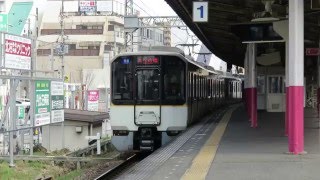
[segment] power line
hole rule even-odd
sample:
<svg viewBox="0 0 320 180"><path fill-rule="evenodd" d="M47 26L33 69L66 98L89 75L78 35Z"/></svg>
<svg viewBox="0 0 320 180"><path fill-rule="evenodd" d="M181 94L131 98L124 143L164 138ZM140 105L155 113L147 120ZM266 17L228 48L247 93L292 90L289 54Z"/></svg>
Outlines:
<svg viewBox="0 0 320 180"><path fill-rule="evenodd" d="M134 5L135 5L141 10L147 14L147 15L151 16L153 16L149 14L149 13L136 3L134 2L133 1ZM182 39L177 35L173 32L171 30L171 32L173 35L174 36L182 42L187 42L188 41L188 37L186 41ZM145 8L147 8L153 12L154 12L151 8L146 5L142 0L138 0L145 6L147 7ZM157 15L156 12L155 15Z"/></svg>
<svg viewBox="0 0 320 180"><path fill-rule="evenodd" d="M137 6L140 10L144 11L147 15L151 16L153 15L150 15L147 11L142 8L137 4L134 2L132 3Z"/></svg>
<svg viewBox="0 0 320 180"><path fill-rule="evenodd" d="M139 0L144 6L150 10L152 11L150 12L154 12L154 13L157 17L159 15L153 11L153 9L152 9L148 6L141 0Z"/></svg>

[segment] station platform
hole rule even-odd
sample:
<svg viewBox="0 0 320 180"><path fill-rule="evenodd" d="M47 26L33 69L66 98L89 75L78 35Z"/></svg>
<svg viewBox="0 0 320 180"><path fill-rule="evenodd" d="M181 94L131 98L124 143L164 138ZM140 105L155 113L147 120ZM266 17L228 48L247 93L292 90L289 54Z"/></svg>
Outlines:
<svg viewBox="0 0 320 180"><path fill-rule="evenodd" d="M305 109L305 149L308 153L301 155L295 155L287 154L288 146L288 141L286 136L284 136L284 123L285 113L276 113L258 112L258 119L259 125L257 129L251 128L243 105L237 105L224 110L206 118L200 123L192 127L172 141L171 143L159 149L133 167L127 170L119 179L151 179L155 180L166 179L215 179L220 180L275 179L289 179L293 180L310 179L320 179L320 142L319 119L314 109Z"/></svg>

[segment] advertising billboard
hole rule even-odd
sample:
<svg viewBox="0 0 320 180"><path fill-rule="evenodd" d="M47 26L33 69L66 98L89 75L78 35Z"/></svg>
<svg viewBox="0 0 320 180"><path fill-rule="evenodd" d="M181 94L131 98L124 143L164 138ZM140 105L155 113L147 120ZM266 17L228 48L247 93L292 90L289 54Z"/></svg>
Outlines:
<svg viewBox="0 0 320 180"><path fill-rule="evenodd" d="M26 38L14 35L6 34L4 34L4 64L3 62L4 68L16 69L21 70L31 70L31 50L32 52L31 45L31 39Z"/></svg>
<svg viewBox="0 0 320 180"><path fill-rule="evenodd" d="M99 90L89 90L88 93L88 111L98 111L99 99Z"/></svg>
<svg viewBox="0 0 320 180"><path fill-rule="evenodd" d="M56 123L65 121L64 120L64 97L63 82L56 81L52 81L51 84L51 123Z"/></svg>
<svg viewBox="0 0 320 180"><path fill-rule="evenodd" d="M42 80L38 80L40 81L35 81L35 101L36 99L35 108L35 120L34 125L36 126L40 126L48 124L50 124L50 117L51 113L50 102L50 81Z"/></svg>

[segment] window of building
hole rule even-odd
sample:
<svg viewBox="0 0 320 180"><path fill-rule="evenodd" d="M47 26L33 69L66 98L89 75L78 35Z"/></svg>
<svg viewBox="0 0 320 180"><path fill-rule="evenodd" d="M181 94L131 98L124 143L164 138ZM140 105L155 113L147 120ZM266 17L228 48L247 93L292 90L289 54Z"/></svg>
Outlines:
<svg viewBox="0 0 320 180"><path fill-rule="evenodd" d="M108 31L114 31L114 25L108 25Z"/></svg>
<svg viewBox="0 0 320 180"><path fill-rule="evenodd" d="M87 26L83 25L76 25L76 29L88 29Z"/></svg>
<svg viewBox="0 0 320 180"><path fill-rule="evenodd" d="M150 31L151 30L147 29L147 38L150 38Z"/></svg>
<svg viewBox="0 0 320 180"><path fill-rule="evenodd" d="M68 45L69 47L68 46L69 50L73 50L76 49L76 44L70 44Z"/></svg>

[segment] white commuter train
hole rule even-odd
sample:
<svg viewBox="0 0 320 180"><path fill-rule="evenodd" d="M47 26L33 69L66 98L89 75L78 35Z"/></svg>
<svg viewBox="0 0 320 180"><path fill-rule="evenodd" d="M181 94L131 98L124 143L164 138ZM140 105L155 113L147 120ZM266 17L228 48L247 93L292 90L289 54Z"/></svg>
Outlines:
<svg viewBox="0 0 320 180"><path fill-rule="evenodd" d="M242 83L241 79L230 76L194 61L190 58L186 57L180 49L171 48L167 49L158 47L148 51L127 53L116 56L113 60L111 66L111 102L110 113L111 127L113 131L112 144L120 151L130 151L134 150L139 151L146 150L151 151L166 143L174 136L185 130L191 124L199 120L206 114L218 107L229 103L240 102L242 95Z"/></svg>

